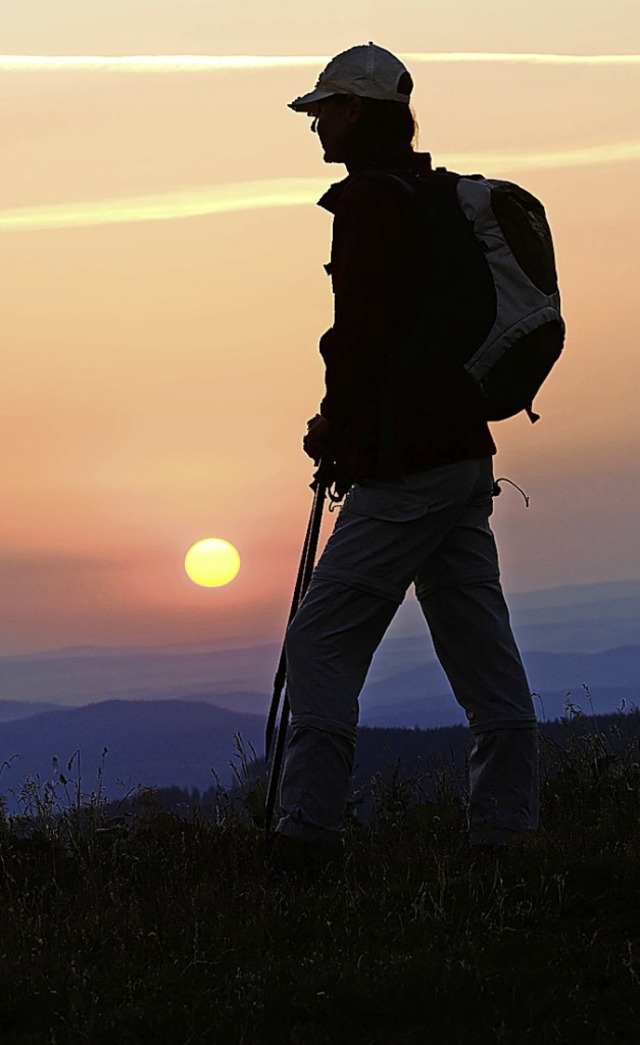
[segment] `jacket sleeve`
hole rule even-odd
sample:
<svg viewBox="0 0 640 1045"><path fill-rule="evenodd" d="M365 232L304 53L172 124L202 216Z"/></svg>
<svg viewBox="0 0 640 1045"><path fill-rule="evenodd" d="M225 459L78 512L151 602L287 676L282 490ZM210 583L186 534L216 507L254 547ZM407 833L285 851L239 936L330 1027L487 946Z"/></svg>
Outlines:
<svg viewBox="0 0 640 1045"><path fill-rule="evenodd" d="M359 175L345 186L335 214L331 260L331 273L334 295L334 324L321 338L320 350L325 363L326 393L320 407L321 414L328 419L337 439L355 420L374 407L378 400L386 362L395 345L415 320L423 274L420 262L422 252L415 206L409 194L391 179Z"/></svg>

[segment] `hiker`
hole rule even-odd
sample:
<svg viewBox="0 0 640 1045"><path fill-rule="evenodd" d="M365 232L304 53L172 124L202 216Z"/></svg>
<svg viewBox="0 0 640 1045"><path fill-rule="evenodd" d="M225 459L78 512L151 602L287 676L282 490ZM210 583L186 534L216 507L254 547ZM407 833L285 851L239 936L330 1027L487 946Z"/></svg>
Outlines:
<svg viewBox="0 0 640 1045"><path fill-rule="evenodd" d="M349 491L304 599L286 634L287 685L292 727L282 779L276 837L283 848L313 856L338 852L342 844L344 814L355 750L359 695L374 653L412 583L438 657L474 736L470 773L469 831L471 845L502 846L536 829L538 821L538 753L536 720L529 685L512 631L500 583L497 552L489 521L492 509L494 443L485 420L448 415L429 400L429 388L405 374L393 351L415 322L429 281L437 278L437 242L428 245L410 194L384 173L408 177L421 184L432 176L430 156L412 149L416 129L410 105L412 78L400 59L371 42L337 55L321 74L314 90L290 103L293 110L310 116L327 163L345 164L348 176L330 187L318 204L333 215L333 238L329 271L334 294L334 324L319 340L325 366L326 394L303 439L303 449L313 460L333 460ZM462 338L465 334L465 309L461 301L458 320Z"/></svg>

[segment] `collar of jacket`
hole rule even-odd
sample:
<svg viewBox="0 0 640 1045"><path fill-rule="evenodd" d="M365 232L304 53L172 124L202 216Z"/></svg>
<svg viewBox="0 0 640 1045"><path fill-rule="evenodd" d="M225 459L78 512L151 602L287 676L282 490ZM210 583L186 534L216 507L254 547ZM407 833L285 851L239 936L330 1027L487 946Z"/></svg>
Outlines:
<svg viewBox="0 0 640 1045"><path fill-rule="evenodd" d="M317 202L317 205L335 215L341 195L348 184L366 170L381 170L400 174L409 173L420 176L426 175L432 171L431 155L427 153L419 153L411 151L401 156L386 157L375 162L371 162L362 170L351 173L345 178L339 182L332 184L329 188Z"/></svg>

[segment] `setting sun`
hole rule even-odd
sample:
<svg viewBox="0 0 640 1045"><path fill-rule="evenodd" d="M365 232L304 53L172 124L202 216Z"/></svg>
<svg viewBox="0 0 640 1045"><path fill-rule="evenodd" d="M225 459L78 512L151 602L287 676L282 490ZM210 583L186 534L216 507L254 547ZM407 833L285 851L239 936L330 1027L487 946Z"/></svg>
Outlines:
<svg viewBox="0 0 640 1045"><path fill-rule="evenodd" d="M186 573L193 582L201 586L210 587L221 587L232 581L236 576L240 568L240 557L236 548L229 542L223 539L215 538L205 538L195 543L186 554L184 562Z"/></svg>

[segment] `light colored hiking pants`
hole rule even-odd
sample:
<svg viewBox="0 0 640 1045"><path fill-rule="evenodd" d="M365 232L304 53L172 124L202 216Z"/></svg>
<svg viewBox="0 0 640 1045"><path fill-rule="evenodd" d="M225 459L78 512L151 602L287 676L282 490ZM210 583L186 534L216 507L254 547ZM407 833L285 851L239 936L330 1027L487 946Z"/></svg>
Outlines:
<svg viewBox="0 0 640 1045"><path fill-rule="evenodd" d="M500 584L496 544L489 524L493 482L491 458L459 462L389 481L371 481L351 488L298 611L286 634L287 688L291 709L292 734L288 745L280 793L281 817L276 830L298 838L319 839L341 833L354 757L360 693L374 653L412 581L440 660L458 703L463 707L475 740L470 758L470 842L499 844L538 827L538 760L536 720L529 686L512 631Z"/></svg>

